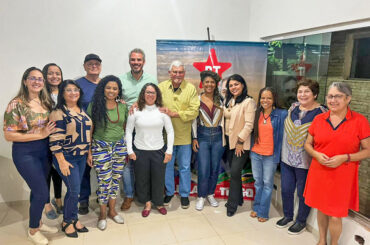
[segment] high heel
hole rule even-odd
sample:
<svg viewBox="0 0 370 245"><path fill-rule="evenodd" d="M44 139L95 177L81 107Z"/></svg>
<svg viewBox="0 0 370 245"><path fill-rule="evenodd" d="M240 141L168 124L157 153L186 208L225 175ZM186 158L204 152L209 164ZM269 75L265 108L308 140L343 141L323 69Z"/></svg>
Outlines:
<svg viewBox="0 0 370 245"><path fill-rule="evenodd" d="M62 225L62 229L61 229L65 234L68 237L73 238L77 238L78 236L78 234L76 230L75 231L71 233L67 233L66 230L70 225L74 225L73 224L72 222L67 222L63 227L63 223Z"/></svg>
<svg viewBox="0 0 370 245"><path fill-rule="evenodd" d="M78 219L74 221L73 224L76 231L81 233L85 233L89 231L85 226L82 228L77 228L76 225L78 221Z"/></svg>

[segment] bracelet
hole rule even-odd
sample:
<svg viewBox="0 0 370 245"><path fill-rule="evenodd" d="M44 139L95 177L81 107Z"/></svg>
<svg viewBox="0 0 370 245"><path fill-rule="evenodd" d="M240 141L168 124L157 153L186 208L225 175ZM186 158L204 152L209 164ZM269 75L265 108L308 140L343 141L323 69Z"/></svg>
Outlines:
<svg viewBox="0 0 370 245"><path fill-rule="evenodd" d="M239 139L236 144L240 144L243 145L244 143L245 142L241 142Z"/></svg>
<svg viewBox="0 0 370 245"><path fill-rule="evenodd" d="M351 160L350 154L347 154L347 162L349 163Z"/></svg>

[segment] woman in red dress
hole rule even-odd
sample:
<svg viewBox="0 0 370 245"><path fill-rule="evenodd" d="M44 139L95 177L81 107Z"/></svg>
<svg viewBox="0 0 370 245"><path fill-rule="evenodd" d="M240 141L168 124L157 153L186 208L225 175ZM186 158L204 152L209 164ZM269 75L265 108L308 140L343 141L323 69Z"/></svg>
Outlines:
<svg viewBox="0 0 370 245"><path fill-rule="evenodd" d="M348 106L351 100L352 93L351 89L346 83L340 82L335 82L329 88L327 96L327 103L329 111L319 115L315 118L309 129L309 133L305 145L306 150L313 158L308 174L304 193L305 201L307 205L318 210L317 218L320 236L319 245L326 244L327 231L329 230L331 238L331 245L337 245L342 231L342 217L348 216L348 209L359 210L358 171L360 161L366 158L370 157L370 130L369 123L365 117L357 112L351 111Z"/></svg>

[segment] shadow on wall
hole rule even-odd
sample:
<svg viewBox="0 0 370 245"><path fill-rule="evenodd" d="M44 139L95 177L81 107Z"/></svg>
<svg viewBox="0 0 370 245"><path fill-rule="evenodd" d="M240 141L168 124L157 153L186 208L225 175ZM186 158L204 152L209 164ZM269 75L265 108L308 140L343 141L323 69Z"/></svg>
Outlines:
<svg viewBox="0 0 370 245"><path fill-rule="evenodd" d="M12 160L6 157L0 156L0 203L5 202L9 202L23 200L29 200L30 190L25 182L18 172Z"/></svg>

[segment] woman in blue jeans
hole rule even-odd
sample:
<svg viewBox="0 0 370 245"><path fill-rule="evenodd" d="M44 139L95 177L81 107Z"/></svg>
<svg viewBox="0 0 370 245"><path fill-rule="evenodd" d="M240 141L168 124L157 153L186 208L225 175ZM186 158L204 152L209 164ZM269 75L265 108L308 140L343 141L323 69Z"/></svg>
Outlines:
<svg viewBox="0 0 370 245"><path fill-rule="evenodd" d="M207 199L211 206L216 207L218 206L218 202L214 197L214 193L218 178L220 163L224 150L222 142L222 130L221 123L223 114L222 105L222 100L217 85L220 80L220 78L218 74L211 71L204 71L200 73L201 81L204 91L200 96L200 101L199 116L193 121L192 130L193 143L192 144L193 150L199 154L197 154L198 164L198 197L195 208L200 211L204 206L205 199Z"/></svg>
<svg viewBox="0 0 370 245"><path fill-rule="evenodd" d="M47 177L50 167L48 161L49 157L48 144L48 136L55 128L55 123L49 120L49 115L52 108L52 102L47 92L45 85L45 80L40 69L34 67L30 67L24 72L21 83L21 87L17 95L9 104L4 114L4 136L7 141L13 142L12 149L12 157L16 168L31 190L30 206L29 211L29 226L28 235L29 239L38 244L48 244L48 239L40 232L48 232L55 233L58 231L56 227L49 227L41 222L42 213L44 206L47 202L49 194L48 195Z"/></svg>
<svg viewBox="0 0 370 245"><path fill-rule="evenodd" d="M258 99L257 108L255 115L254 128L252 140L252 146L250 154L252 165L252 171L255 182L254 184L256 193L253 205L253 209L249 215L253 218L258 217L258 222L266 222L269 217L270 204L273 187L274 174L276 170L277 165L280 161L281 148L284 126L284 121L287 115L287 110L279 109L277 103L277 97L275 91L270 87L266 87L260 90Z"/></svg>
<svg viewBox="0 0 370 245"><path fill-rule="evenodd" d="M81 107L81 100L83 93L78 84L71 80L65 80L59 85L58 102L55 110L50 115L50 120L55 121L56 125L56 132L50 135L50 149L53 154L53 164L60 175L67 188L67 192L64 201L63 218L62 229L68 237L78 238L77 232L88 232L88 229L79 222L78 217L78 198L80 191L80 187L81 181L87 161L87 155L90 149L91 139L92 121L86 113Z"/></svg>

